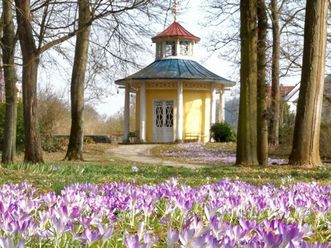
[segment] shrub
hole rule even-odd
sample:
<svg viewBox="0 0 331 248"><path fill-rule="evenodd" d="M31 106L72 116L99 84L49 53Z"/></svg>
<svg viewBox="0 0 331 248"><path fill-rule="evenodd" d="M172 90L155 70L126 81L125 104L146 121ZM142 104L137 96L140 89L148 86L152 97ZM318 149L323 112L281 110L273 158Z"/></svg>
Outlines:
<svg viewBox="0 0 331 248"><path fill-rule="evenodd" d="M38 111L39 127L42 149L48 152L54 152L63 150L63 146L66 142L53 136L56 134L64 134L69 132L70 122L70 113L69 106L64 102L60 98L56 93L49 89L39 92L38 99Z"/></svg>
<svg viewBox="0 0 331 248"><path fill-rule="evenodd" d="M294 127L295 123L295 113L291 112L287 103L283 103L282 106L282 113L279 131L279 141L280 145L289 146L293 145L292 144Z"/></svg>
<svg viewBox="0 0 331 248"><path fill-rule="evenodd" d="M236 141L236 136L233 130L229 124L227 123L216 123L211 126L211 130L210 128L212 138L217 142L229 142Z"/></svg>
<svg viewBox="0 0 331 248"><path fill-rule="evenodd" d="M42 149L47 152L52 152L65 151L65 148L68 144L68 139L64 137L48 136L41 135L41 141Z"/></svg>
<svg viewBox="0 0 331 248"><path fill-rule="evenodd" d="M288 111L288 107L286 104L283 110L283 121L280 127L279 133L280 137L279 138L280 144L273 153L279 155L289 155L291 151L292 147L293 140L293 136L295 121L295 114ZM320 131L320 155L323 160L327 160L331 159L331 148L330 144L331 136L331 122L326 120L322 120Z"/></svg>

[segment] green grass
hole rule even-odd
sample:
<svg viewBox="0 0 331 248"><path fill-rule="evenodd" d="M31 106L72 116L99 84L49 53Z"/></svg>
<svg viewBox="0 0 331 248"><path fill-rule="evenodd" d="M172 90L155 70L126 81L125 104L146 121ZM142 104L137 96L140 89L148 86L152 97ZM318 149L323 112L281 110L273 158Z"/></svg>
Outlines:
<svg viewBox="0 0 331 248"><path fill-rule="evenodd" d="M98 184L117 181L134 182L140 184L148 183L154 184L162 182L174 177L178 178L181 182L193 186L198 186L210 182L215 182L225 178L245 181L257 185L268 183L272 183L278 185L285 181L298 182L309 182L314 181L325 184L331 182L331 167L323 167L312 169L295 168L288 166L271 166L264 168L256 166L252 167L234 166L222 166L210 168L191 169L183 168L177 168L155 165L147 165L119 160L111 160L107 162L85 162L77 163L61 161L36 165L26 164L15 164L9 165L0 169L0 184L9 183L18 183L26 181L31 183L42 191L54 191L58 193L67 185L74 183L94 183ZM138 167L138 172L131 171L133 166Z"/></svg>
<svg viewBox="0 0 331 248"><path fill-rule="evenodd" d="M211 182L216 182L223 179L239 180L258 185L269 183L279 185L284 182L310 182L315 181L324 184L331 184L331 166L325 166L311 169L296 167L275 165L266 167L253 166L249 167L245 166L237 166L227 165L213 166L196 169L180 168L156 165L148 165L111 158L105 151L112 146L94 145L87 145L85 155L86 162L75 162L61 161L65 153L45 153L46 164L36 164L38 165L17 163L0 167L0 184L11 183L30 182L41 191L54 191L58 194L67 185L75 183L93 183L98 184L117 181L132 182L139 184L156 184L167 180L174 177L178 178L180 182L192 186L199 186ZM132 167L138 167L138 172L133 172Z"/></svg>

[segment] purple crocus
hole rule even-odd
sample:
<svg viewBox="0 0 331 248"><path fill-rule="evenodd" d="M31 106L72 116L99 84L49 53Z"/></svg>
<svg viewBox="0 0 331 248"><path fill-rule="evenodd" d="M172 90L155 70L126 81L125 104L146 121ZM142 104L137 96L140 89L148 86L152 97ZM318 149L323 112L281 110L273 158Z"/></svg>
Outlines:
<svg viewBox="0 0 331 248"><path fill-rule="evenodd" d="M140 247L139 242L139 240L138 235L134 235L126 234L124 239L124 243L127 248L138 248Z"/></svg>
<svg viewBox="0 0 331 248"><path fill-rule="evenodd" d="M179 239L179 235L177 231L173 230L170 228L168 228L167 237L166 242L167 240L167 246L170 248L176 247L175 246L175 245Z"/></svg>
<svg viewBox="0 0 331 248"><path fill-rule="evenodd" d="M13 239L11 238L10 237L5 239L0 237L0 247L3 248L24 248L24 240L20 240L17 244L15 244Z"/></svg>

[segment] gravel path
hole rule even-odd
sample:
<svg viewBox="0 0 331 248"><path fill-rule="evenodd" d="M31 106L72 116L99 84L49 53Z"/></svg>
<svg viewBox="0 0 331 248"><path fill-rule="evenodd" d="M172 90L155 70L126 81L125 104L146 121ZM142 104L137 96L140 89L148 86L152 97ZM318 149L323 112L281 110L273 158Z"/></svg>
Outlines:
<svg viewBox="0 0 331 248"><path fill-rule="evenodd" d="M205 165L192 164L176 162L176 161L165 160L158 157L153 156L151 150L158 145L154 144L135 144L131 145L119 145L116 147L112 149L108 150L108 152L111 156L122 159L137 162L148 164L165 165L163 166L181 167L190 168L192 169L206 167Z"/></svg>

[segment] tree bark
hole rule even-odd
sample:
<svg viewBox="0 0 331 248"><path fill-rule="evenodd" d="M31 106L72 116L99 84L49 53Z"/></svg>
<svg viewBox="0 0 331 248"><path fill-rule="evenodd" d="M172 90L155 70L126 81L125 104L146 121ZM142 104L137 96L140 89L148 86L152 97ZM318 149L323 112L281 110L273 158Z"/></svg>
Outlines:
<svg viewBox="0 0 331 248"><path fill-rule="evenodd" d="M83 160L83 128L84 120L83 122L84 102L84 92L85 74L88 57L89 40L90 32L90 27L88 24L91 18L90 13L88 0L82 0L78 1L79 9L79 22L78 29L82 31L77 34L76 42L74 63L72 72L71 87L71 119L72 119L70 135L68 147L65 159L72 160Z"/></svg>
<svg viewBox="0 0 331 248"><path fill-rule="evenodd" d="M24 161L30 163L39 163L43 162L42 151L38 126L37 109L37 82L39 58L39 54L35 46L35 42L33 36L33 32L31 24L30 5L30 0L15 0L18 30L18 34L23 58L23 73L22 77L24 122L25 140L25 152Z"/></svg>
<svg viewBox="0 0 331 248"><path fill-rule="evenodd" d="M257 65L257 151L258 161L260 165L268 165L268 130L267 113L266 90L266 46L267 24L267 14L266 9L265 0L258 0L257 6L258 28L258 43L257 54L258 58Z"/></svg>
<svg viewBox="0 0 331 248"><path fill-rule="evenodd" d="M300 88L295 125L292 150L289 162L290 164L311 167L321 164L319 149L320 127L324 84L325 54L326 45L328 0L307 0L306 7L306 12L304 34L304 40L303 63Z"/></svg>
<svg viewBox="0 0 331 248"><path fill-rule="evenodd" d="M272 74L271 97L271 111L270 130L270 134L269 141L271 145L279 146L279 137L280 115L280 100L281 102L280 93L279 71L280 51L280 35L279 18L279 14L277 0L271 0L270 7L271 11L272 29L272 35L273 39L272 46Z"/></svg>
<svg viewBox="0 0 331 248"><path fill-rule="evenodd" d="M16 152L16 131L17 109L17 95L16 84L17 80L15 67L14 66L15 44L16 44L15 33L15 29L13 21L12 2L9 0L7 1L3 1L3 28L2 47L3 57L2 57L4 69L5 90L6 102L5 122L4 133L4 141L2 153L2 163L8 164L9 163L13 163Z"/></svg>
<svg viewBox="0 0 331 248"><path fill-rule="evenodd" d="M241 46L241 57L240 80L240 101L239 112L238 137L236 159L236 164L257 164L257 113L256 115L257 107L257 99L256 101L257 93L257 27L256 23L257 19L256 12L257 0L241 0L240 4L241 26L240 30Z"/></svg>

